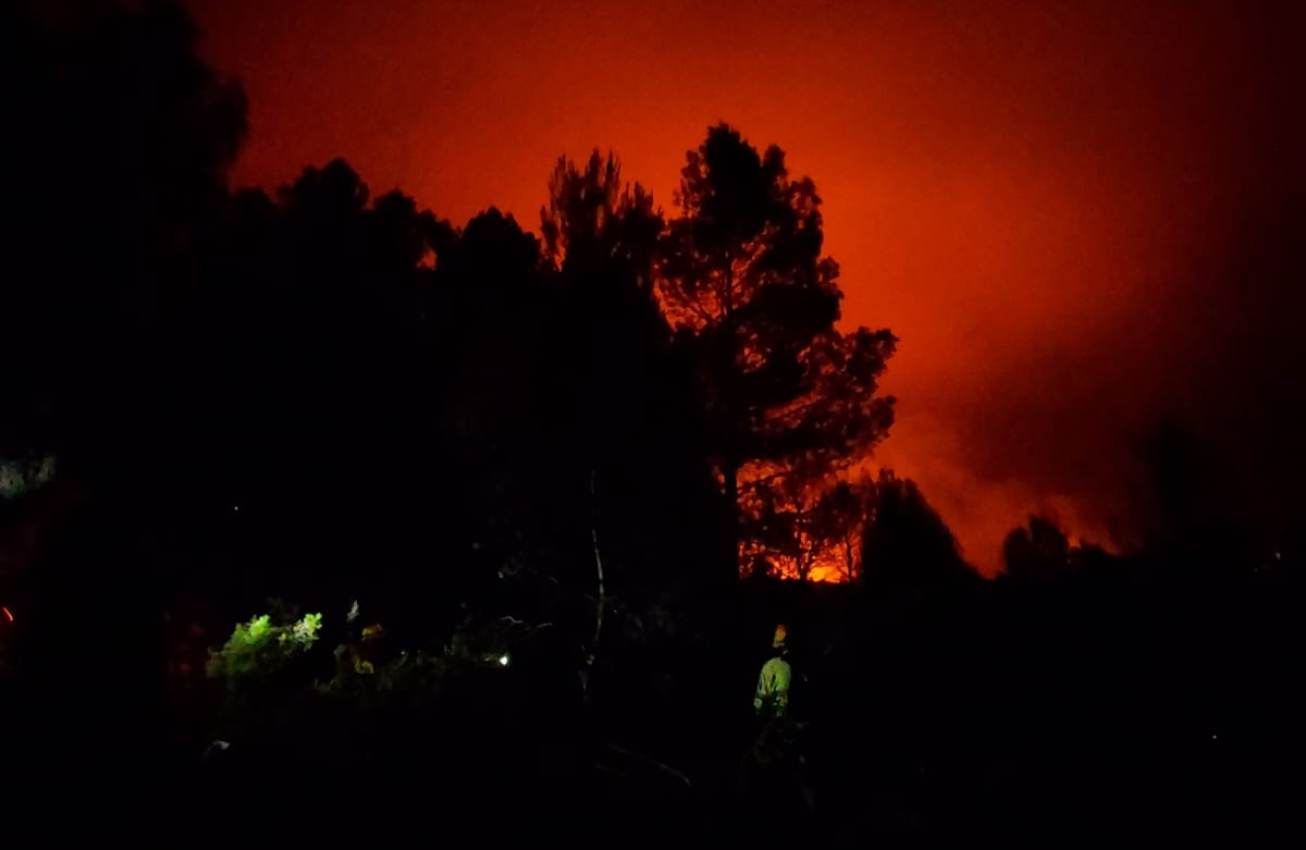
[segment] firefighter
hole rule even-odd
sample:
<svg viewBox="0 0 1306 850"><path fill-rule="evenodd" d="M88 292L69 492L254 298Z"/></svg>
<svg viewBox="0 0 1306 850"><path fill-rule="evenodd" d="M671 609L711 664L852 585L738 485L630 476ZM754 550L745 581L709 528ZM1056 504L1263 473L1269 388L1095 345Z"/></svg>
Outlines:
<svg viewBox="0 0 1306 850"><path fill-rule="evenodd" d="M814 811L813 793L806 776L806 761L802 752L801 735L806 724L795 721L790 698L793 673L789 659L788 635L786 626L781 624L776 627L772 642L773 655L761 668L753 703L758 722L758 732L746 758L744 776L745 794L760 811L774 811L776 806L786 806L798 802L807 813Z"/></svg>
<svg viewBox="0 0 1306 850"><path fill-rule="evenodd" d="M759 678L753 703L755 712L763 720L779 720L785 718L789 708L789 695L792 676L792 670L788 660L787 631L785 624L780 624L775 629L772 645L775 654L763 665Z"/></svg>

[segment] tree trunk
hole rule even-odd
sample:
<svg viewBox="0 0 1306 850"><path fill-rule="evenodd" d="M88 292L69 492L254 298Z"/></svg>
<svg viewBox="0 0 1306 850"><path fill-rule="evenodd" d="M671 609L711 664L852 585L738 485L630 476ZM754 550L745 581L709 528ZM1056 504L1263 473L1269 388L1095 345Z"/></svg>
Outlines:
<svg viewBox="0 0 1306 850"><path fill-rule="evenodd" d="M725 488L725 495L728 506L728 526L732 549L731 559L734 566L735 577L738 578L740 574L739 551L740 547L738 497L738 463L732 459L728 459L724 468Z"/></svg>
<svg viewBox="0 0 1306 850"><path fill-rule="evenodd" d="M736 443L738 428L735 388L735 374L736 362L733 294L734 290L733 256L726 250L723 274L725 283L722 301L725 332L729 344L725 347L727 353L722 374L722 395L729 443L726 447L726 457L724 466L725 494L728 505L728 526L732 549L731 559L734 569L734 578L738 579L741 572L739 558L740 540L738 477L740 463Z"/></svg>
<svg viewBox="0 0 1306 850"><path fill-rule="evenodd" d="M590 479L591 523L591 536L596 575L597 594L594 632L581 674L582 692L584 697L588 698L590 680L597 655L598 647L601 636L606 604L605 578L597 531L598 504L597 499L596 482L597 470L592 467Z"/></svg>

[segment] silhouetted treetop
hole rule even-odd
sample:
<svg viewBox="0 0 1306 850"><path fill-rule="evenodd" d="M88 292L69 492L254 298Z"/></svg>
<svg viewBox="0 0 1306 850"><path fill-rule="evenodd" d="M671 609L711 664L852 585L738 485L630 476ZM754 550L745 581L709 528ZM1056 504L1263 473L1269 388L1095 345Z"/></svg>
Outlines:
<svg viewBox="0 0 1306 850"><path fill-rule="evenodd" d="M1007 574L1014 579L1030 579L1051 578L1066 570L1070 563L1070 544L1063 530L1053 521L1033 514L1029 519L1027 527L1018 528L1009 533L1003 544L1003 554Z"/></svg>
<svg viewBox="0 0 1306 850"><path fill-rule="evenodd" d="M882 470L870 491L870 506L862 537L862 578L868 585L895 587L964 586L977 581L977 576L962 559L953 535L935 509L929 504L913 481L895 476L892 471Z"/></svg>
<svg viewBox="0 0 1306 850"><path fill-rule="evenodd" d="M672 221L660 265L668 315L675 324L701 331L747 310L755 298L785 299L786 306L804 311L795 320L810 317L818 324L838 319L837 263L819 256L822 240L820 200L810 179L789 180L781 150L771 146L764 160L732 127L717 125L700 148L688 153L676 199L682 215ZM766 313L760 304L753 311L756 321L765 321ZM747 315L741 315L735 332L747 331ZM780 294L769 289L773 286L784 288Z"/></svg>
<svg viewBox="0 0 1306 850"><path fill-rule="evenodd" d="M618 260L644 271L639 282L642 287L652 286L647 271L664 224L661 209L655 208L652 196L638 183L631 185L622 181L620 164L611 152L605 158L595 149L582 168L565 157L559 158L548 182L549 201L541 210L541 230L547 259L563 272L596 271Z"/></svg>
<svg viewBox="0 0 1306 850"><path fill-rule="evenodd" d="M472 218L459 233L457 240L451 243L445 253L437 258L438 271L464 283L494 286L521 287L537 272L541 259L539 242L535 236L523 230L512 215L491 207Z"/></svg>

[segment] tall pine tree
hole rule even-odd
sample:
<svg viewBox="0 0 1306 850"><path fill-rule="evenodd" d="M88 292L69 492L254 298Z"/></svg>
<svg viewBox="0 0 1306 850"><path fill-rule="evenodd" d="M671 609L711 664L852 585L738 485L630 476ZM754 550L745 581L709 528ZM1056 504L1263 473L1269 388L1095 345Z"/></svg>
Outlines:
<svg viewBox="0 0 1306 850"><path fill-rule="evenodd" d="M773 145L761 154L728 125L711 127L703 144L688 154L676 199L681 215L669 223L657 262L657 282L664 311L677 333L677 342L693 362L702 403L707 415L710 453L731 511L737 552L757 550L745 542L774 536L777 529L758 524L781 515L767 506L816 502L823 488L833 485L837 471L865 458L893 423L893 398L877 395L878 380L897 343L890 331L858 328L846 334L836 329L840 298L837 263L822 254L821 202L810 179L790 179L781 150Z"/></svg>

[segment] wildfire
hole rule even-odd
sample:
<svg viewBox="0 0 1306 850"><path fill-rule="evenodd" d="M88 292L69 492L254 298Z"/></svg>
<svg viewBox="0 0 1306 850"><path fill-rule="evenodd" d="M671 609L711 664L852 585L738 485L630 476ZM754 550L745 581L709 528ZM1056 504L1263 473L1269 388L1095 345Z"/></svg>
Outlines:
<svg viewBox="0 0 1306 850"><path fill-rule="evenodd" d="M775 577L787 580L803 580L827 583L845 583L854 579L860 563L860 545L854 545L850 551L837 544L823 547L811 553L795 554L779 553L765 548L750 541L743 541L739 547L740 561L746 574L764 563L767 567L767 573Z"/></svg>

